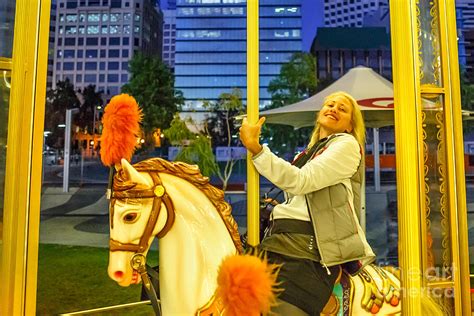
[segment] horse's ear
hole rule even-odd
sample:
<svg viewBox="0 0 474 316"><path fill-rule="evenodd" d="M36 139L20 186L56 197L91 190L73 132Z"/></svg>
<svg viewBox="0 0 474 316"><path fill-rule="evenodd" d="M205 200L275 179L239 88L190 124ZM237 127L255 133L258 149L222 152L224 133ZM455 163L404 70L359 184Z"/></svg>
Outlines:
<svg viewBox="0 0 474 316"><path fill-rule="evenodd" d="M147 179L143 176L125 159L121 159L121 167L130 181L148 186L150 186L153 184L148 183Z"/></svg>

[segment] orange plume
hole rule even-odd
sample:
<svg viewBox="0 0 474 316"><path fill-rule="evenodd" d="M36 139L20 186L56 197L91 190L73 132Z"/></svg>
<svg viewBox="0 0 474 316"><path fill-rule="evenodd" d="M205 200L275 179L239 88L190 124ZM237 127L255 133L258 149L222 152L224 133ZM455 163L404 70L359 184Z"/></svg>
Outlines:
<svg viewBox="0 0 474 316"><path fill-rule="evenodd" d="M268 264L266 259L246 254L248 255L236 255L230 256L224 259L219 269L217 283L218 283L217 294L217 298L222 299L227 316L238 316L243 315L254 316L265 315L269 313L271 306L275 304L276 298L275 292L277 274L279 269L279 265Z"/></svg>
<svg viewBox="0 0 474 316"><path fill-rule="evenodd" d="M102 120L103 126L103 130L101 138L101 149L100 151L102 163L107 166L112 166L119 162L123 158L130 160L137 144L136 140L140 130L139 124L142 118L142 113L135 99L131 96L127 94L121 94L113 97L105 108L104 114Z"/></svg>

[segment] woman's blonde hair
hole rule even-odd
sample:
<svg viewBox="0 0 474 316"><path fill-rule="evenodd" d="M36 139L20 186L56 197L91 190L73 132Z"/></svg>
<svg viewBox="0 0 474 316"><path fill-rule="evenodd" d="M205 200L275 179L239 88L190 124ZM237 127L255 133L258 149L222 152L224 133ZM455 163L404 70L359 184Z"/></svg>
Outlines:
<svg viewBox="0 0 474 316"><path fill-rule="evenodd" d="M338 97L342 97L346 99L352 106L352 114L351 123L353 128L351 133L356 139L364 152L365 146L365 125L363 117L359 106L356 100L352 96L347 93L342 91L338 91L331 94L327 96L324 100L324 104L325 104L332 99ZM312 147L320 138L320 125L318 121L320 111L316 117L315 127L312 134L308 148Z"/></svg>

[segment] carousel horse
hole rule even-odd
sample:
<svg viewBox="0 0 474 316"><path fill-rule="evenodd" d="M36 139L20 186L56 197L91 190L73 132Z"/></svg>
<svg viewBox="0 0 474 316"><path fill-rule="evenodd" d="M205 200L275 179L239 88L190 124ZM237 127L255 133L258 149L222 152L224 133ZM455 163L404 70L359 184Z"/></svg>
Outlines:
<svg viewBox="0 0 474 316"><path fill-rule="evenodd" d="M153 158L131 165L123 158L114 179L110 210L110 253L108 275L121 286L140 283L140 273L131 266L132 257L137 253L145 256L154 237L159 239L160 294L162 315L222 315L224 307L222 301L216 298L218 272L221 261L230 255L243 253L237 225L231 214L230 205L225 201L223 192L210 184L208 178L201 175L198 167L178 162L173 163L159 158ZM372 265L365 268L355 277L341 271L331 297L322 315L401 315L400 282L394 274L377 266ZM436 306L427 297L424 301L433 311L437 311Z"/></svg>

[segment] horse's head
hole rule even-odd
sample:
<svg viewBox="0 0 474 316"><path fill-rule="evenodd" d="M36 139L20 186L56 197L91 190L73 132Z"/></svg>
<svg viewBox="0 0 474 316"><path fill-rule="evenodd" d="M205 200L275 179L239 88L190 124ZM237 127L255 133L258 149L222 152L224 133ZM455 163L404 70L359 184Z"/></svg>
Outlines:
<svg viewBox="0 0 474 316"><path fill-rule="evenodd" d="M109 276L121 286L126 286L140 282L139 272L132 267L132 257L137 254L136 259L143 259L146 255L154 236L163 237L173 224L174 220L174 210L172 202L167 193L157 172L138 171L123 158L119 169L114 179L113 191L110 206L110 253L108 271Z"/></svg>

